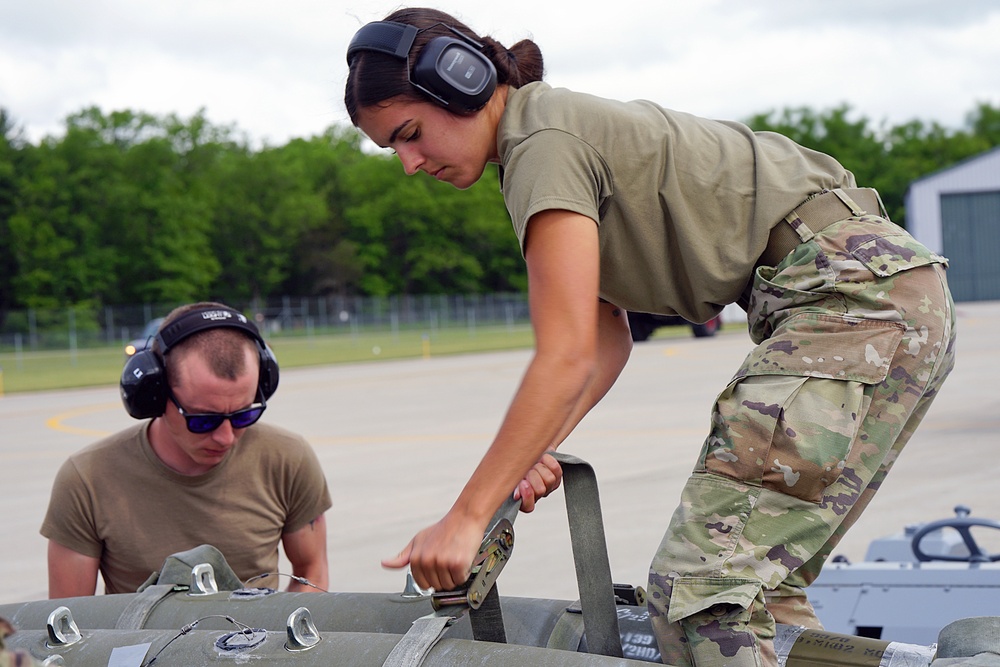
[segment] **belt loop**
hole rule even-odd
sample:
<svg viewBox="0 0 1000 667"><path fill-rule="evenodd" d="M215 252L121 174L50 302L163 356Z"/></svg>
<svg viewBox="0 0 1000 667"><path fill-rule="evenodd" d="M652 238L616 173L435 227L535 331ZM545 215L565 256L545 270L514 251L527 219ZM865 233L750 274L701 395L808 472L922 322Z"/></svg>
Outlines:
<svg viewBox="0 0 1000 667"><path fill-rule="evenodd" d="M888 221L890 220L887 210L883 202L879 193L876 189L872 189L872 191L875 195L879 207L879 211L878 215Z"/></svg>
<svg viewBox="0 0 1000 667"><path fill-rule="evenodd" d="M842 188L837 188L831 191L851 210L853 216L858 217L866 215L866 211L864 210L851 198L847 194Z"/></svg>
<svg viewBox="0 0 1000 667"><path fill-rule="evenodd" d="M784 219L798 236L802 242L808 242L814 237L814 233L799 216L798 211L793 209L790 213L786 215Z"/></svg>

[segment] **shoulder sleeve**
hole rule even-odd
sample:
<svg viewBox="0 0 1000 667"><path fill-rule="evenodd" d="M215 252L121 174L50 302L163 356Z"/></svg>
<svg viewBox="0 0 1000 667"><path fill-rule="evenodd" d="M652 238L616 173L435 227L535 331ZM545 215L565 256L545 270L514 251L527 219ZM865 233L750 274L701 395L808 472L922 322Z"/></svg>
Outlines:
<svg viewBox="0 0 1000 667"><path fill-rule="evenodd" d="M286 487L288 496L285 500L288 509L283 532L293 532L305 526L333 506L327 482L319 461L313 449L304 438L298 437L295 440L299 453L296 463L290 470L292 477Z"/></svg>
<svg viewBox="0 0 1000 667"><path fill-rule="evenodd" d="M547 129L532 134L510 150L503 162L504 171L502 187L504 199L523 252L528 220L534 215L545 210L563 209L584 215L599 223L606 200L613 195L613 185L608 167L598 151L578 137L559 129Z"/></svg>
<svg viewBox="0 0 1000 667"><path fill-rule="evenodd" d="M80 473L72 457L64 462L59 470L53 483L48 509L40 530L43 536L79 553L98 559L102 554L102 542L97 533L94 512L93 498L89 488Z"/></svg>

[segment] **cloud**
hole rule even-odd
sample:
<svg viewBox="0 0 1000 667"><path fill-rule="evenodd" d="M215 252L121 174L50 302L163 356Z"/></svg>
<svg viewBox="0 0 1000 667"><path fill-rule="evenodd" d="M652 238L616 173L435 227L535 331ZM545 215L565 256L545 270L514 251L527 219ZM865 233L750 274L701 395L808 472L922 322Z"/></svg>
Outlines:
<svg viewBox="0 0 1000 667"><path fill-rule="evenodd" d="M978 100L1000 105L1000 6L986 0L941 3L935 0L850 0L834 5L813 1L757 0L751 4L719 0L616 0L612 5L583 0L568 6L531 0L510 0L503 4L433 3L507 45L528 36L543 48L550 83L617 99L647 98L677 109L713 117L740 119L772 109L803 106L821 109L848 103L862 116L896 123L915 118L957 127ZM392 11L398 4L337 0L227 0L138 3L127 0L36 0L8 5L0 29L0 103L33 139L62 132L64 117L88 106L190 116L202 108L214 124L233 124L259 140L277 144L295 136L310 136L347 119L342 104L346 45L357 28Z"/></svg>

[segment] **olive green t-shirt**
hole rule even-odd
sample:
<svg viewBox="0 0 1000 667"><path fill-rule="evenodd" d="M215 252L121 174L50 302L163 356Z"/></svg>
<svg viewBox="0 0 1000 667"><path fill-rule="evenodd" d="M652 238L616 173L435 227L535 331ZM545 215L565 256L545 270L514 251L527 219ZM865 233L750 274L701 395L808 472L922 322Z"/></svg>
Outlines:
<svg viewBox="0 0 1000 667"><path fill-rule="evenodd" d="M70 456L57 473L47 513L40 531L43 536L79 553L99 559L106 593L132 593L154 572L158 572L167 556L207 543L219 549L240 580L278 570L278 546L282 533L297 531L331 507L327 482L314 452L303 438L281 428L261 423L248 427L223 461L204 475L184 476L165 465L153 452L147 436L148 421L108 437ZM278 588L275 576L254 584Z"/></svg>
<svg viewBox="0 0 1000 667"><path fill-rule="evenodd" d="M804 148L778 133L754 132L741 123L711 120L666 109L648 101L619 102L537 83L511 90L498 132L503 196L523 250L530 216L545 210L564 209L587 216L599 225L601 275L599 296L627 310L680 315L695 322L705 322L739 297L766 245L770 229L807 197L824 189L855 186L853 175L830 156Z"/></svg>

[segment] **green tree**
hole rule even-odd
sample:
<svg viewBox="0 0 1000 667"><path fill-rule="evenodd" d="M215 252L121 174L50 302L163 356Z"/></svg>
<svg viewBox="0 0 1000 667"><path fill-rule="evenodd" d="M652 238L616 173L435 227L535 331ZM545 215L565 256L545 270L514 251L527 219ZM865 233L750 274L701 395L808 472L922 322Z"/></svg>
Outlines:
<svg viewBox="0 0 1000 667"><path fill-rule="evenodd" d="M321 196L310 190L301 162L291 159L280 149L265 149L257 153L230 151L223 155L213 175L215 198L211 244L214 255L219 259L222 269L216 280L215 291L228 294L229 299L236 302L247 302L269 296L287 280L296 259L293 252L300 237L327 217L326 203Z"/></svg>
<svg viewBox="0 0 1000 667"><path fill-rule="evenodd" d="M481 276L476 292L513 292L527 290L527 272L513 227L501 193L497 168L490 166L476 185L461 194L461 206L452 215L461 220L460 225L462 244L466 251L475 258L481 269Z"/></svg>
<svg viewBox="0 0 1000 667"><path fill-rule="evenodd" d="M47 140L35 151L21 184L18 210L10 218L11 245L19 269L13 283L23 305L31 307L60 307L97 300L114 280L114 275L106 270L114 249L101 243L101 205L108 174L114 172L116 156L111 152L101 150L100 140L91 130L71 128L62 141Z"/></svg>
<svg viewBox="0 0 1000 667"><path fill-rule="evenodd" d="M968 115L967 122L973 135L983 140L989 148L1000 146L1000 107L993 107L987 103L979 103L973 111Z"/></svg>
<svg viewBox="0 0 1000 667"><path fill-rule="evenodd" d="M18 271L16 257L14 251L10 219L16 212L18 206L19 190L17 175L26 149L22 132L4 108L0 107L0 326L5 321L7 312L17 304L17 294L14 283L14 277Z"/></svg>
<svg viewBox="0 0 1000 667"><path fill-rule="evenodd" d="M369 193L365 198L355 198L345 213L365 271L360 283L364 293L377 295L454 293L513 290L522 288L526 283L524 266L499 189L495 169L490 168L481 180L465 192L421 174L404 178L398 161L383 153L369 156L347 175L352 183L351 191Z"/></svg>
<svg viewBox="0 0 1000 667"><path fill-rule="evenodd" d="M293 140L284 149L287 159L299 162L301 171L309 180L309 190L319 196L325 204L325 215L312 220L310 224L304 226L293 253L299 260L293 263L289 277L284 287L287 294L330 295L346 296L358 292L363 269L359 253L359 244L351 238L344 212L354 198L367 196L369 192L354 192L344 177L366 158L360 148L359 136L352 130L334 127L329 129L321 136L307 140Z"/></svg>
<svg viewBox="0 0 1000 667"><path fill-rule="evenodd" d="M34 159L22 184L19 211L11 217L12 243L18 264L17 288L26 306L49 307L85 304L176 302L202 296L219 268L208 248L207 235L211 225L208 206L184 183L182 166L163 122L147 114L119 111L106 115L92 107L68 118L66 135L61 139L47 139L33 154Z"/></svg>
<svg viewBox="0 0 1000 667"><path fill-rule="evenodd" d="M427 294L526 290L525 268L500 192L496 168L490 167L477 184L462 193L425 175L405 178L397 160L383 152L368 152L355 128L334 126L319 136L254 149L236 127L212 125L201 110L189 119L123 110L106 113L93 106L67 118L65 136L28 144L5 110L0 109L0 320L10 307L72 307L86 319L105 305L178 302L211 298L241 305L278 296ZM845 105L825 111L797 108L758 114L747 121L754 129L777 131L806 146L835 156L864 185L878 188L893 219L905 224L903 202L907 186L915 180L1000 144L1000 110L982 102L968 115L966 127L956 130L918 120L894 126L877 125Z"/></svg>
<svg viewBox="0 0 1000 667"><path fill-rule="evenodd" d="M853 112L847 104L834 109L819 113L807 108L787 109L780 113L770 112L754 116L747 122L754 130L768 130L778 132L809 148L831 155L853 173L859 186L874 187L879 191L891 219L905 226L905 193L911 181L949 166L989 148L985 140L970 132L949 130L939 124L914 120L894 127L882 126L875 130L865 116L853 121L849 119ZM988 106L980 105L977 114L970 116L970 122L985 134L997 123Z"/></svg>
<svg viewBox="0 0 1000 667"><path fill-rule="evenodd" d="M879 132L870 127L870 120L864 116L851 121L852 109L847 104L819 113L806 107L783 110L780 114L773 111L751 117L748 124L757 131L773 131L784 135L804 146L832 156L853 173L858 184L865 187L874 187L879 191L892 219L901 219L903 207L902 192L889 186L892 181L892 166L888 163L886 149Z"/></svg>
<svg viewBox="0 0 1000 667"><path fill-rule="evenodd" d="M153 138L131 148L127 154L125 164L127 179L125 200L115 219L109 221L109 229L117 230L121 286L127 290L122 292L118 302L133 303L168 303L207 299L213 282L221 272L219 260L212 251L210 243L213 226L210 202L189 187L178 164L179 160L167 138Z"/></svg>
<svg viewBox="0 0 1000 667"><path fill-rule="evenodd" d="M889 210L893 219L905 223L903 201L907 189L913 181L951 166L962 160L986 150L986 143L966 132L949 130L937 123L926 123L915 120L889 129L886 140L888 163L893 167L886 177L884 188L889 194L888 201L898 204L898 208Z"/></svg>

